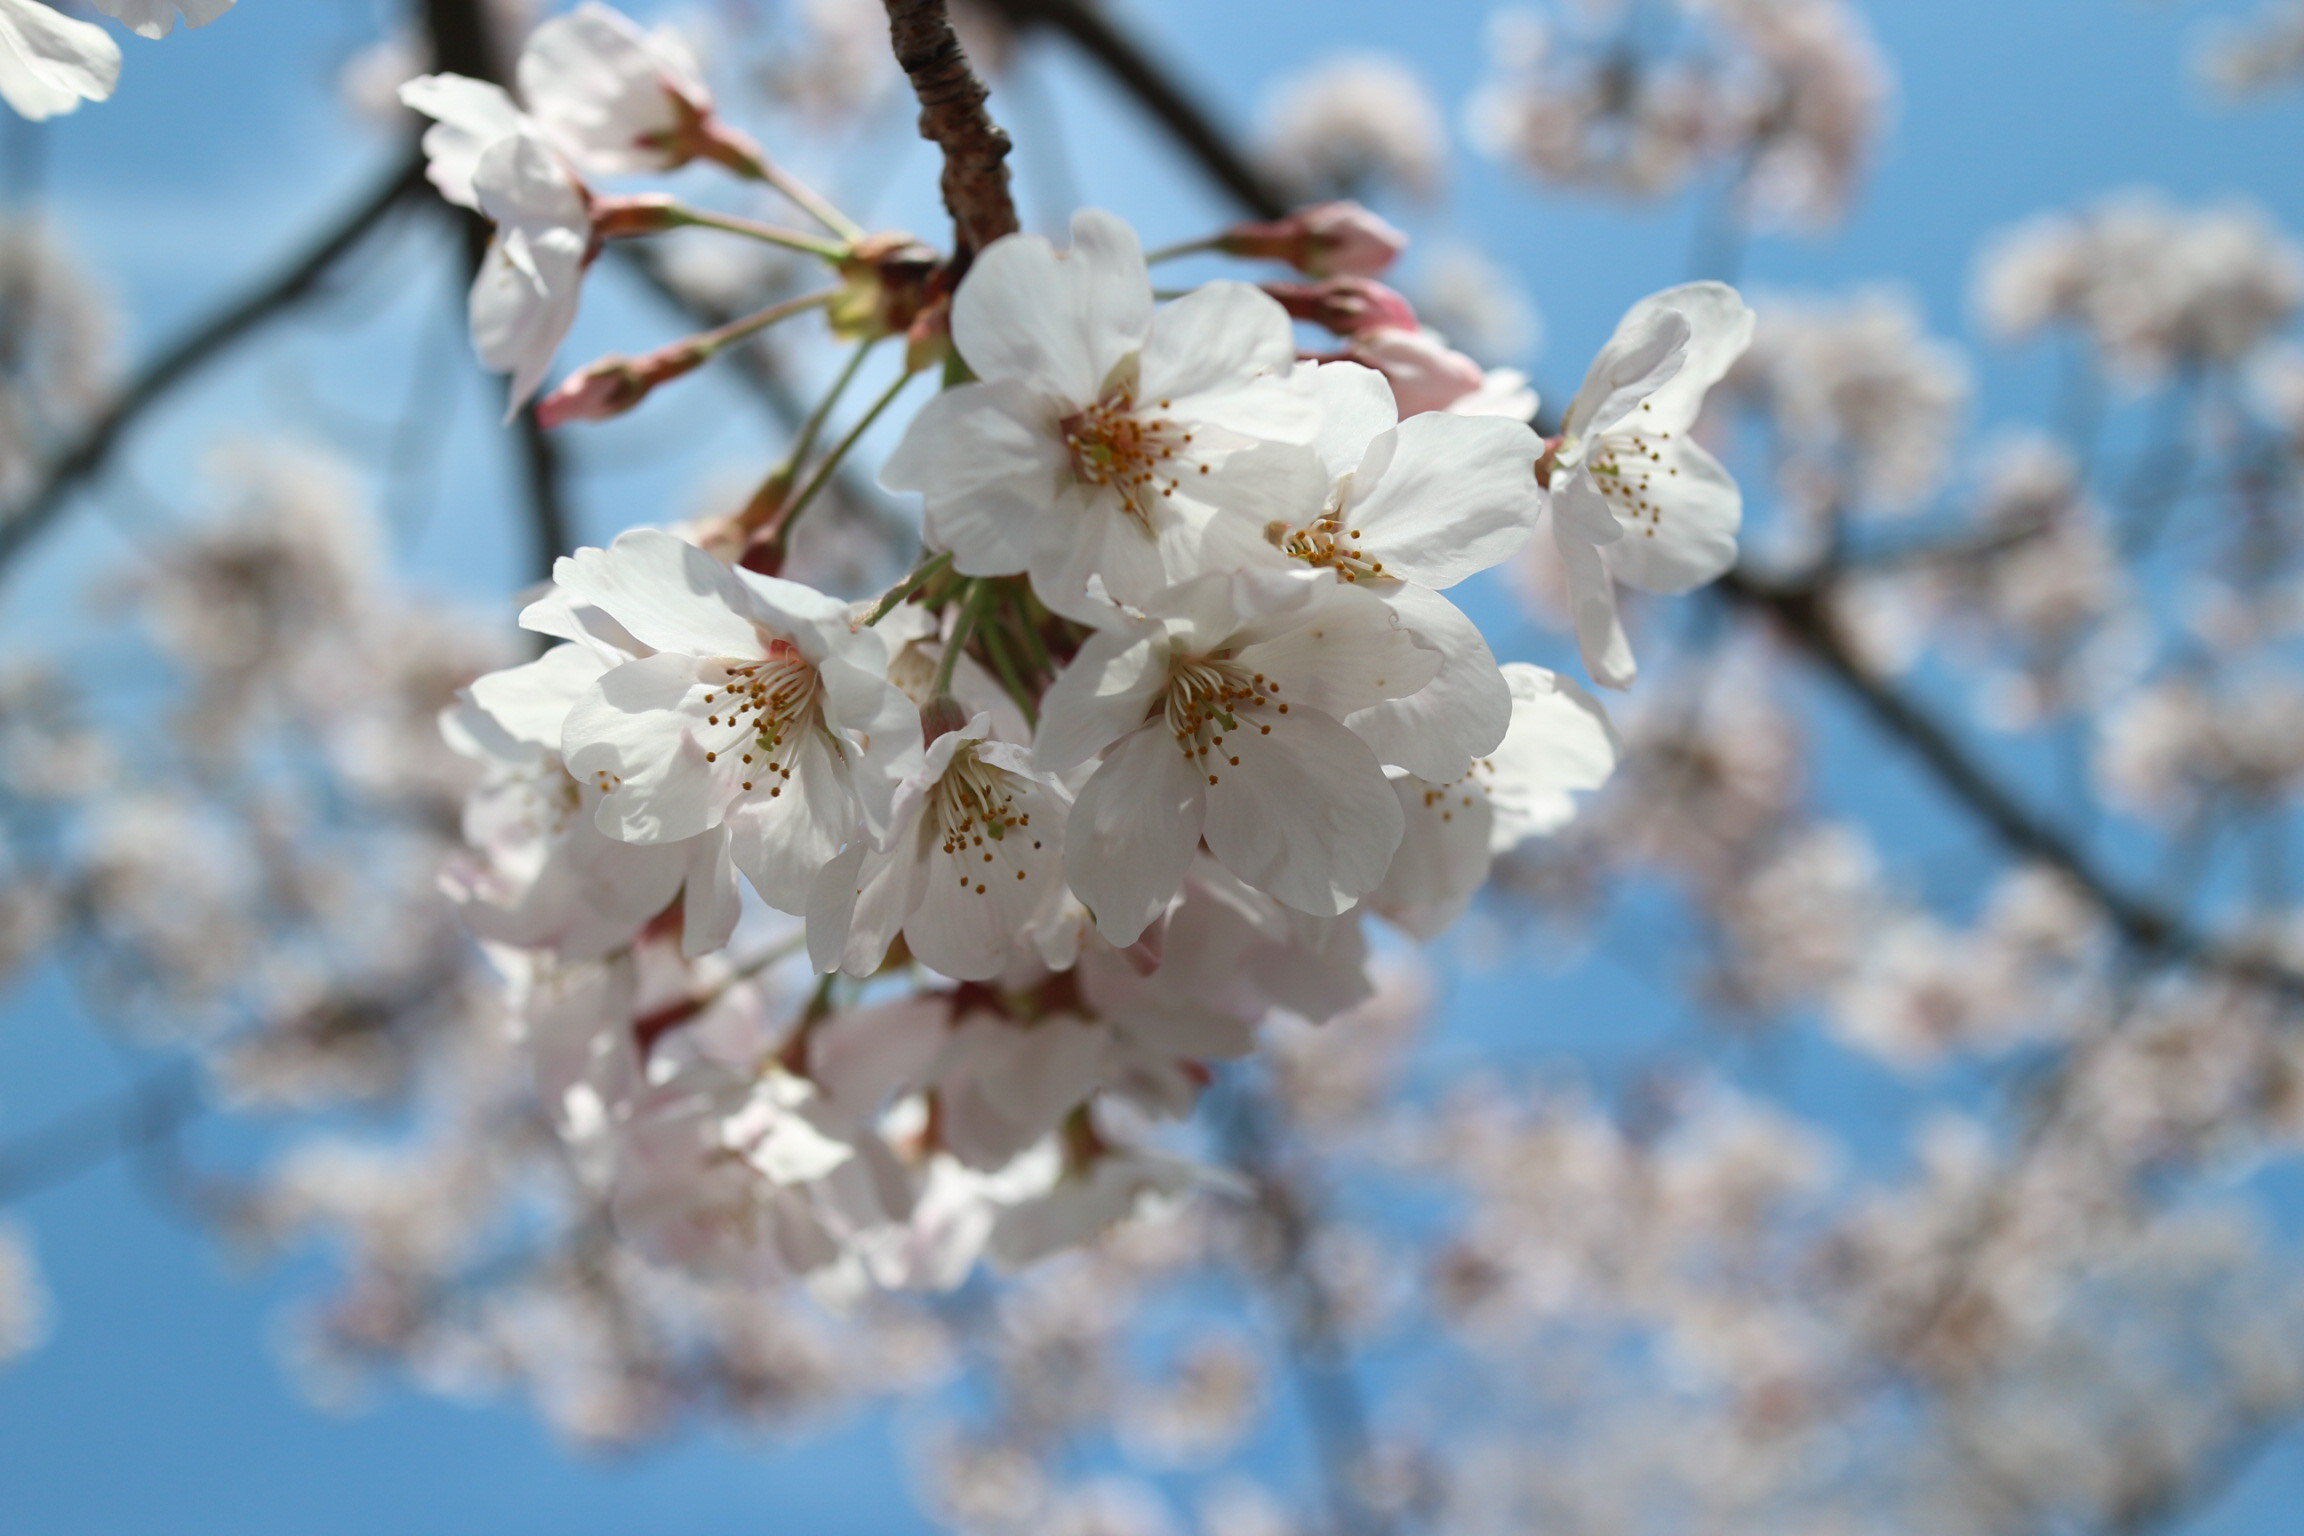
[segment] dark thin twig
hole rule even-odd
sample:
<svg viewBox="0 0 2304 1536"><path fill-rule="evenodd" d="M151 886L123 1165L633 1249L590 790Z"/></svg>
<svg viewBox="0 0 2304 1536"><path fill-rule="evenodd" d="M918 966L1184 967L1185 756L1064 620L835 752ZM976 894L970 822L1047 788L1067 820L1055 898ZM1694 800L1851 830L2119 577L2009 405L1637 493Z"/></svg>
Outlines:
<svg viewBox="0 0 2304 1536"><path fill-rule="evenodd" d="M1972 755L1947 726L1909 696L1887 684L1861 662L1828 610L1826 586L1772 581L1738 567L1721 578L1716 588L1733 603L1764 614L1893 737L1902 742L1946 790L2012 851L2055 869L2086 893L2125 939L2147 954L2187 963L2304 1001L2304 975L2272 959L2208 937L2190 926L2185 919L2130 891L2110 877L2077 842L2023 802Z"/></svg>
<svg viewBox="0 0 2304 1536"><path fill-rule="evenodd" d="M940 189L955 227L954 270L963 270L975 252L1019 228L1005 162L1011 142L986 111L987 89L972 70L950 22L944 0L885 0L894 52L921 105L920 136L936 144L944 155Z"/></svg>
<svg viewBox="0 0 2304 1536"><path fill-rule="evenodd" d="M1172 137L1222 191L1254 217L1274 220L1287 213L1290 199L1233 144L1232 136L1216 122L1211 114L1162 66L1096 8L1079 0L987 0L990 9L1020 29L1044 28L1061 35L1092 59Z"/></svg>
<svg viewBox="0 0 2304 1536"><path fill-rule="evenodd" d="M406 157L297 258L156 355L85 429L74 444L48 465L38 487L0 519L0 568L4 568L70 505L71 494L102 471L127 431L153 405L272 318L312 295L325 276L379 227L392 210L423 186L421 156Z"/></svg>

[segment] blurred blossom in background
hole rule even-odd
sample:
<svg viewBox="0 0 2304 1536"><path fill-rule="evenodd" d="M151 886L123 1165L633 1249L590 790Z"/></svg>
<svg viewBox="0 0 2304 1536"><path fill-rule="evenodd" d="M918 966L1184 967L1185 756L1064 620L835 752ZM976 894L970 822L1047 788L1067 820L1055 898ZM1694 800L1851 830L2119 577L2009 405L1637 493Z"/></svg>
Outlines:
<svg viewBox="0 0 2304 1536"><path fill-rule="evenodd" d="M1086 1536L2280 1536L2304 1504L2304 844L2304 189L2304 7L2287 0L1641 0L1252 6L1104 0L0 0L0 1490L0 1528L45 1531L755 1530Z"/></svg>

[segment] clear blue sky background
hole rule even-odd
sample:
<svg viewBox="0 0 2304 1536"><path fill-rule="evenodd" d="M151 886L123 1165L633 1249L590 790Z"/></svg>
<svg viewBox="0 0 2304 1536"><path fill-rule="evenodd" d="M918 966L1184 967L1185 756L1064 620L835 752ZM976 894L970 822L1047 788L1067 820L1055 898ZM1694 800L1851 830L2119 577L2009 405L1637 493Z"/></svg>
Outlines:
<svg viewBox="0 0 2304 1536"><path fill-rule="evenodd" d="M916 1531L888 1426L868 1417L794 1450L714 1436L607 1465L572 1458L518 1407L456 1405L397 1391L353 1419L326 1418L299 1401L270 1354L278 1319L310 1273L242 1275L113 1166L21 1206L59 1303L57 1334L43 1351L0 1375L0 1536L406 1533L489 1536L806 1531L818 1536ZM1752 283L1836 285L1890 276L1913 288L1939 331L1966 338L1966 280L1977 241L2020 215L2145 181L2190 201L2243 191L2304 229L2304 109L2292 102L2225 113L2205 104L2183 70L2184 41L2201 17L2232 6L2111 0L1869 0L1865 7L1902 80L1897 120L1864 203L1844 231L1821 241L1762 240L1745 265ZM139 356L355 193L386 151L334 107L333 71L365 30L357 0L245 0L223 23L159 46L130 41L121 97L45 132L45 181L56 215L125 305ZM88 622L70 595L150 516L194 507L198 447L222 429L293 430L379 462L411 400L466 390L452 428L380 485L410 571L428 584L492 603L521 576L489 414L478 410L439 264L423 289L394 297L378 282L245 355L140 433L127 469L0 594L0 639L34 642ZM1444 212L1401 211L1422 235L1462 234L1514 268L1543 308L1550 337L1537 375L1564 390L1630 299L1685 276L1692 210L1640 213L1546 196L1464 154ZM1242 120L1270 80L1328 47L1384 47L1412 61L1452 109L1480 71L1486 6L1459 0L1340 0L1301 4L1139 0L1122 8ZM1686 1022L1637 976L1602 964L1531 994L1525 972L1465 969L1449 993L1452 1041L1539 1065L1571 1057L1618 1068ZM1156 241L1200 232L1220 208L1068 59L1035 68L1044 104L1005 103L1025 160L1027 203L1051 181L1046 119L1064 122L1062 159L1085 198L1126 212ZM745 413L691 408L620 423L578 450L617 463L582 511L591 534L687 511L701 465L754 462L761 444ZM33 976L0 1009L0 1136L117 1087L121 1057L81 1022L56 977ZM1794 1091L1851 1137L1908 1103L1908 1089L1813 1049L1790 1059ZM2304 1503L2304 1455L2281 1449L2193 1528L2204 1536L2288 1536ZM576 350L632 349L668 334L647 307L606 297L593 304ZM2045 409L2046 369L1984 360L1986 420ZM881 218L934 230L922 152L910 155ZM1491 594L1481 612L1506 655L1558 656ZM1918 824L1937 826L1926 789L1888 775L1859 791L1871 805L1907 799Z"/></svg>

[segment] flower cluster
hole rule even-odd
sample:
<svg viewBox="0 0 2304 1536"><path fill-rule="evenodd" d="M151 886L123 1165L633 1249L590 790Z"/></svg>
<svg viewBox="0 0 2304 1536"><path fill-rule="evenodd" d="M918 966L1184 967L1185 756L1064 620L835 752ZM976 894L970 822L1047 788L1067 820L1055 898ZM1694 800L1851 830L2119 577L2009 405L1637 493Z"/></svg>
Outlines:
<svg viewBox="0 0 2304 1536"><path fill-rule="evenodd" d="M1366 920L1431 937L1467 909L1496 855L1565 824L1619 751L1602 708L1567 677L1496 658L1447 590L1517 554L1547 515L1576 580L1579 634L1595 679L1621 688L1633 673L1613 583L1686 592L1732 560L1740 505L1734 484L1689 434L1703 398L1750 340L1752 314L1721 284L1677 288L1633 310L1550 441L1532 431L1533 394L1450 350L1380 281L1402 237L1353 205L1324 205L1190 246L1294 264L1309 282L1211 281L1159 304L1135 232L1101 211L1076 215L1068 249L1022 234L979 251L959 281L907 236L858 234L827 208L828 316L859 348L907 331L904 368L864 424L939 360L949 385L915 414L880 478L921 498L923 556L878 603L849 604L779 572L791 525L863 429L852 430L801 483L807 436L727 532L639 529L565 559L521 622L556 643L535 661L483 677L445 722L452 745L484 768L450 889L501 956L562 1130L653 1246L704 1266L948 1286L983 1253L1020 1263L1208 1176L1156 1149L1144 1127L1189 1109L1216 1062L1245 1055L1269 1012L1321 1021L1368 997ZM453 76L415 81L436 183L500 224L473 315L484 356L516 371L515 404L542 380L597 228L666 228L590 195L575 168L660 166L734 142L675 53L591 4L538 30L521 61L524 104ZM580 371L543 403L546 420L614 413L710 353L677 347L683 367L613 359ZM803 950L823 983L787 1023L743 1002L761 963L719 956ZM491 284L518 289L527 324L499 327ZM1297 318L1342 337L1342 353L1301 352ZM522 186L570 215L539 231ZM715 1040L692 1060L669 1037Z"/></svg>
<svg viewBox="0 0 2304 1536"><path fill-rule="evenodd" d="M0 98L26 119L41 120L76 110L82 101L108 99L116 85L123 60L118 45L102 27L64 15L41 0L0 0ZM205 25L230 9L235 0L91 0L95 7L148 39L168 36L179 14L193 27Z"/></svg>

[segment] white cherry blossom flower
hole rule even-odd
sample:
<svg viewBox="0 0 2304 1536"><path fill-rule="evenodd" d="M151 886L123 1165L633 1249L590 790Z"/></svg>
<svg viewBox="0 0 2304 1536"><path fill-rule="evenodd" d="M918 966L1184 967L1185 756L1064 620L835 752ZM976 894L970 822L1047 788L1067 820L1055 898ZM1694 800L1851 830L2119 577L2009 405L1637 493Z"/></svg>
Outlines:
<svg viewBox="0 0 2304 1536"><path fill-rule="evenodd" d="M1386 600L1402 624L1442 658L1438 676L1418 693L1363 710L1348 722L1387 763L1442 782L1456 778L1502 738L1512 706L1491 654L1475 625L1437 592L1511 557L1528 541L1543 508L1533 469L1540 443L1523 421L1429 413L1396 419L1392 388L1375 372L1347 363L1301 369L1322 410L1322 432L1308 448L1274 444L1237 456L1215 480L1230 515L1211 534L1211 549L1241 563L1272 550L1311 568L1324 568Z"/></svg>
<svg viewBox="0 0 2304 1536"><path fill-rule="evenodd" d="M1380 881L1399 837L1400 813L1374 752L1342 722L1362 709L1413 693L1430 681L1441 665L1381 600L1325 573L1261 569L1200 577L1161 594L1145 611L1091 637L1049 690L1034 757L1042 770L1061 772L1104 754L1079 794L1067 826L1067 879L1110 942L1130 945L1169 903L1203 835L1216 859L1244 882L1301 911L1327 916L1343 911Z"/></svg>
<svg viewBox="0 0 2304 1536"><path fill-rule="evenodd" d="M712 112L712 97L695 54L678 32L668 26L645 32L624 15L594 0L588 0L571 13L546 21L531 36L517 64L520 91L535 122L551 143L589 174L612 175L668 170L690 158L684 136Z"/></svg>
<svg viewBox="0 0 2304 1536"><path fill-rule="evenodd" d="M1404 811L1404 835L1383 883L1370 897L1369 905L1418 938L1433 938L1459 918L1487 877L1492 859L1531 837L1555 832L1574 818L1577 808L1571 792L1597 789L1609 779L1622 755L1622 745L1599 703L1568 679L1531 664L1511 663L1502 669L1511 697L1511 721L1501 743L1457 779L1443 784L1406 774L1392 780Z"/></svg>
<svg viewBox="0 0 2304 1536"><path fill-rule="evenodd" d="M980 577L1028 572L1038 597L1055 611L1092 622L1097 612L1085 596L1092 573L1115 600L1136 604L1197 571L1198 536L1213 512L1202 496L1201 475L1231 452L1260 440L1305 441L1315 428L1314 412L1289 382L1296 351L1287 315L1272 298L1243 283L1214 282L1156 310L1138 239L1124 222L1098 210L1075 215L1072 248L1062 254L1036 235L1007 236L980 253L954 298L953 344L980 381L946 391L921 411L881 474L884 485L924 494L929 544L952 553L955 570Z"/></svg>
<svg viewBox="0 0 2304 1536"><path fill-rule="evenodd" d="M897 786L922 761L918 717L911 703L886 680L886 647L877 633L851 627L848 606L796 583L731 569L669 534L646 529L627 532L609 550L587 549L559 562L555 582L573 601L599 610L656 653L615 666L601 677L567 718L562 748L571 774L602 789L598 826L612 836L639 843L680 842L723 824L730 831L734 861L770 906L804 912L813 880L861 822L874 837L886 833Z"/></svg>
<svg viewBox="0 0 2304 1536"><path fill-rule="evenodd" d="M1027 936L1051 917L1063 894L1062 837L1068 799L1060 782L1031 768L1025 748L990 739L991 716L981 712L966 727L931 742L920 767L897 789L886 846L859 838L820 874L808 910L810 951L819 969L867 976L876 970L899 929L914 956L933 969L960 980L987 980L1010 968Z"/></svg>
<svg viewBox="0 0 2304 1536"><path fill-rule="evenodd" d="M156 39L168 36L180 13L189 27L198 28L220 17L233 7L234 0L90 0L98 10L119 20L141 36Z"/></svg>
<svg viewBox="0 0 2304 1536"><path fill-rule="evenodd" d="M480 157L473 182L481 211L498 226L470 295L470 327L482 363L492 370L511 374L507 421L535 394L576 317L584 274L596 247L585 192L541 138L525 131L492 144Z"/></svg>
<svg viewBox="0 0 2304 1536"><path fill-rule="evenodd" d="M489 771L466 805L463 829L472 855L451 863L442 884L463 905L466 923L482 938L581 961L622 946L679 898L685 951L696 956L724 946L740 914L740 899L725 826L673 844L634 844L609 837L595 824L602 789L569 775L558 753L567 714L605 672L634 655L568 642L536 661L478 678L460 704L442 715L442 729L452 747Z"/></svg>
<svg viewBox="0 0 2304 1536"><path fill-rule="evenodd" d="M35 121L74 111L83 100L105 101L113 93L122 63L118 45L102 27L65 16L37 0L0 0L0 95L19 115Z"/></svg>
<svg viewBox="0 0 2304 1536"><path fill-rule="evenodd" d="M427 177L447 202L476 210L481 206L473 183L481 155L499 141L533 127L509 93L495 84L455 74L426 74L407 81L398 88L399 100L409 109L433 120L420 141L427 158Z"/></svg>
<svg viewBox="0 0 2304 1536"><path fill-rule="evenodd" d="M1731 287L1705 281L1667 290L1635 305L1600 352L1567 413L1551 477L1554 535L1571 593L1576 631L1587 671L1606 687L1628 687L1637 669L1617 611L1613 585L1620 580L1646 591L1676 595L1713 579L1733 564L1742 508L1740 490L1716 459L1689 436L1708 390L1721 379L1752 339L1754 316Z"/></svg>

